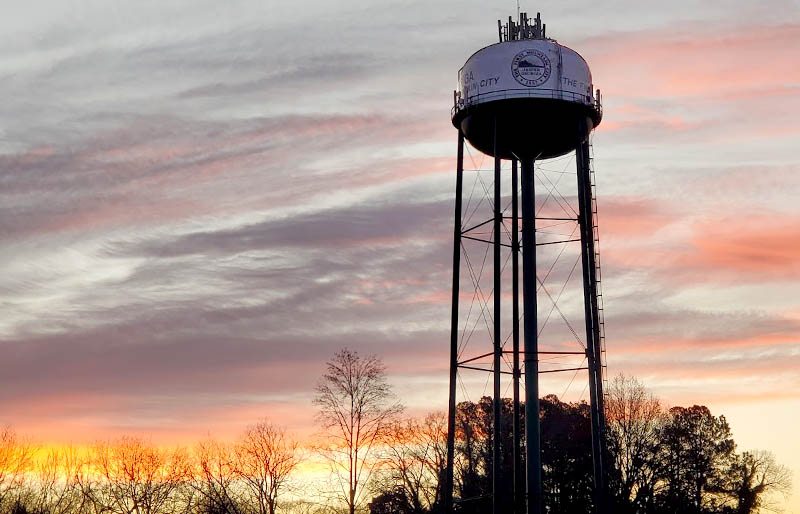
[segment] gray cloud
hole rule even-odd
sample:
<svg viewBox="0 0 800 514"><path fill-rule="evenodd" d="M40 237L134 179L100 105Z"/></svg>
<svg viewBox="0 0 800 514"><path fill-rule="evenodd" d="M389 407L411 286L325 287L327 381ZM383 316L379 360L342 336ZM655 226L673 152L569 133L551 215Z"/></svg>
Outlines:
<svg viewBox="0 0 800 514"><path fill-rule="evenodd" d="M396 247L411 243L417 237L434 235L433 227L442 227L451 207L450 202L436 202L357 206L277 219L229 230L193 233L171 240L155 242L140 249L144 254L157 257L170 257L187 254L233 253L262 249L283 249L289 247L326 248L326 252L355 246Z"/></svg>

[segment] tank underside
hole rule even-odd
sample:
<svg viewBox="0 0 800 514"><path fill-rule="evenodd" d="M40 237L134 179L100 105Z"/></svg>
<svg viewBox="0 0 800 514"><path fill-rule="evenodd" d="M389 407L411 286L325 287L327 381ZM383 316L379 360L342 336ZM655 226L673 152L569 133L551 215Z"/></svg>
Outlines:
<svg viewBox="0 0 800 514"><path fill-rule="evenodd" d="M564 100L535 98L519 98L498 100L470 106L459 110L453 117L453 124L462 131L465 137L475 148L488 155L495 156L494 139L495 120L497 129L497 154L503 159L545 159L563 155L575 149L578 143L580 133L588 134L600 121L598 112L590 106Z"/></svg>

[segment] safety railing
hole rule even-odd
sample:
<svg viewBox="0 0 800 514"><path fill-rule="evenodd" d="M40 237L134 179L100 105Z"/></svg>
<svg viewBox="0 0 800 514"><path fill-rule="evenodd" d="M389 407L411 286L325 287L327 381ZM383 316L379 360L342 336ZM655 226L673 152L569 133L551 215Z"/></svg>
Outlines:
<svg viewBox="0 0 800 514"><path fill-rule="evenodd" d="M529 89L508 89L492 91L469 96L465 99L459 97L458 93L454 91L454 105L451 111L451 117L454 117L460 111L471 106L491 101L508 99L533 98L564 100L584 105L592 108L597 112L598 117L602 117L602 107L599 92L596 98L586 94L581 94L567 90L536 88Z"/></svg>

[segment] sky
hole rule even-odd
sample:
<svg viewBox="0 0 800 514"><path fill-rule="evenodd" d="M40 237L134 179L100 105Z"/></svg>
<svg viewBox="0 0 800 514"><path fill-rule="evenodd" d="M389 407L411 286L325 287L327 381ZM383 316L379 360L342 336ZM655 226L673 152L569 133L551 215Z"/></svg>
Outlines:
<svg viewBox="0 0 800 514"><path fill-rule="evenodd" d="M307 2L4 2L0 31L0 422L43 442L80 442L132 433L170 444L194 441L209 433L228 438L265 416L304 436L314 432L313 388L328 359L342 346L381 356L394 389L412 414L446 409L456 132L449 119L457 71L473 51L496 40L496 20L515 13L515 2ZM541 11L549 36L583 54L591 67L595 86L603 91L604 119L593 138L599 215L608 373L635 375L668 405L704 404L730 421L739 450L769 449L800 478L800 296L800 160L797 154L800 104L800 2L583 2L523 2L522 11ZM571 402L586 397L581 377L566 387L563 377L543 380L544 388ZM575 167L568 157L541 165L540 177ZM492 166L473 149L469 166ZM564 301L565 318L580 310L579 303ZM800 493L785 504L800 513ZM566 341L555 331L550 340L556 347ZM483 379L467 384L478 396ZM468 172L467 185L484 183ZM569 196L569 182L558 185Z"/></svg>

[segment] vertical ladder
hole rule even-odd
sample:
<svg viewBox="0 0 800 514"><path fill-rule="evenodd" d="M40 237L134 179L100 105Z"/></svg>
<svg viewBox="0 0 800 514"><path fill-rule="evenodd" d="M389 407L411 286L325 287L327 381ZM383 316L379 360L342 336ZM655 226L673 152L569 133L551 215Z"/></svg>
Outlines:
<svg viewBox="0 0 800 514"><path fill-rule="evenodd" d="M593 163L594 159L593 146L590 138L589 149L589 162L591 194L592 228L594 243L596 282L598 314L600 339L601 357L604 396L607 396L608 386L606 356L605 328L604 315L604 307L602 289L602 279L600 261L600 252L597 203L596 198L596 180L594 167Z"/></svg>

